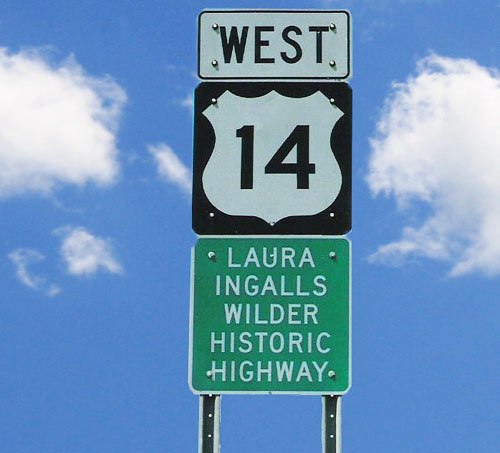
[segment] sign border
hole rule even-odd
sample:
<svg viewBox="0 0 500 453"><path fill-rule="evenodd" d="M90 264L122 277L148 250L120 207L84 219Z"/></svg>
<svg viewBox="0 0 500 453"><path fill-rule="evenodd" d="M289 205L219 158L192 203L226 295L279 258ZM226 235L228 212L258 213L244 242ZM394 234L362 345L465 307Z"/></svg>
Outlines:
<svg viewBox="0 0 500 453"><path fill-rule="evenodd" d="M192 228L199 235L247 235L258 234L269 235L292 234L308 235L312 234L333 235L342 235L348 233L352 226L351 214L352 210L352 88L346 83L316 82L279 82L201 82L195 90L194 103L194 129L192 211ZM212 205L203 190L202 179L203 173L215 146L215 136L212 126L202 112L212 103L212 98L217 98L228 89L235 95L250 97L261 96L273 90L283 95L294 94L299 98L319 91L329 98L335 98L336 103L344 113L332 130L331 143L338 145L332 150L340 167L342 176L342 184L340 192L334 201L322 211L314 215L290 216L282 219L272 226L264 220L255 216L239 216L226 214Z"/></svg>
<svg viewBox="0 0 500 453"><path fill-rule="evenodd" d="M284 9L242 9L226 10L208 9L202 11L198 16L197 62L197 75L202 81L215 80L269 80L282 81L286 80L293 81L297 81L302 80L307 81L320 80L324 81L328 80L332 81L343 82L349 80L352 76L352 21L350 12L347 10L321 10L307 9L303 10L293 9L288 10ZM341 77L330 76L318 77L309 77L297 76L293 77L283 76L276 76L272 77L260 76L230 77L204 76L200 75L201 57L201 16L205 13L216 13L220 14L231 13L283 13L287 14L302 13L315 13L320 14L343 13L347 15L347 27L348 31L347 52L348 71L346 75Z"/></svg>
<svg viewBox="0 0 500 453"><path fill-rule="evenodd" d="M255 235L247 235L243 236L227 235L222 236L216 235L208 235L200 237L203 239L288 239L297 239L304 240L324 239L322 240L340 239L345 240L349 245L349 304L349 344L348 342L349 354L348 365L349 369L348 384L346 389L341 392L323 392L313 391L309 392L303 391L220 391L201 391L194 389L192 385L193 365L193 344L194 302L194 294L195 244L191 249L190 293L189 332L188 384L189 388L193 394L198 395L226 394L239 395L254 395L258 394L273 395L295 395L299 396L330 395L344 395L349 391L352 386L352 243L349 238L342 236L332 236L312 235L307 237L296 235L265 236Z"/></svg>

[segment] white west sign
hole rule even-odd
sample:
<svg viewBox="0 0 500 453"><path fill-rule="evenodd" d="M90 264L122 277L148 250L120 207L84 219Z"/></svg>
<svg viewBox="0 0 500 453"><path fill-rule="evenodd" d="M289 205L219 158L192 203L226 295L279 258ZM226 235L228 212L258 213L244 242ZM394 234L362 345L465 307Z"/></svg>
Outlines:
<svg viewBox="0 0 500 453"><path fill-rule="evenodd" d="M203 11L199 17L199 27L198 72L201 79L329 79L345 81L351 77L351 23L349 11L247 10L229 10L227 11Z"/></svg>

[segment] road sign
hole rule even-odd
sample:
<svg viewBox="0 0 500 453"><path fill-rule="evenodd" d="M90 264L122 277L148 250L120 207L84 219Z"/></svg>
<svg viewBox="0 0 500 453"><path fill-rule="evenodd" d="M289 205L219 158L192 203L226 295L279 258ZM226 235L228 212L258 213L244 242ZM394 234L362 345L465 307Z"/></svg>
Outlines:
<svg viewBox="0 0 500 453"><path fill-rule="evenodd" d="M344 238L226 237L198 239L193 255L192 276L190 350L190 367L189 380L192 391L200 394L244 393L343 394L349 389L351 380L350 315L350 242Z"/></svg>
<svg viewBox="0 0 500 453"><path fill-rule="evenodd" d="M328 79L344 81L351 77L351 23L349 11L245 10L227 10L225 11L204 11L199 15L198 72L201 79Z"/></svg>
<svg viewBox="0 0 500 453"><path fill-rule="evenodd" d="M199 234L345 234L351 227L351 89L346 83L225 83L208 82L200 84L195 91L195 113L193 187L193 229Z"/></svg>

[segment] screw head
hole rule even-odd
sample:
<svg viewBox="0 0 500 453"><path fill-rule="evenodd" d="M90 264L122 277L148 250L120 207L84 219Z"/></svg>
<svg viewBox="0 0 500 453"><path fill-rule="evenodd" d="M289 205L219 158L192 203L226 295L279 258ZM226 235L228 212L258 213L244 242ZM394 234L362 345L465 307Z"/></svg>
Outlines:
<svg viewBox="0 0 500 453"><path fill-rule="evenodd" d="M207 255L209 259L213 260L217 257L216 256L215 252L211 251L209 251Z"/></svg>
<svg viewBox="0 0 500 453"><path fill-rule="evenodd" d="M215 23L212 25L212 29L214 30L218 30L219 26L217 23Z"/></svg>
<svg viewBox="0 0 500 453"><path fill-rule="evenodd" d="M211 101L212 104L217 104L217 99L216 98L212 98Z"/></svg>
<svg viewBox="0 0 500 453"><path fill-rule="evenodd" d="M335 371L331 370L328 372L328 376L332 379L333 379L337 376L336 375Z"/></svg>
<svg viewBox="0 0 500 453"><path fill-rule="evenodd" d="M216 60L212 60L211 64L212 64L213 67L217 67L218 65L218 61Z"/></svg>
<svg viewBox="0 0 500 453"><path fill-rule="evenodd" d="M336 29L336 25L334 23L330 23L329 28L331 29L329 30L335 31Z"/></svg>
<svg viewBox="0 0 500 453"><path fill-rule="evenodd" d="M329 63L330 67L334 68L336 67L336 63L335 60L330 60Z"/></svg>
<svg viewBox="0 0 500 453"><path fill-rule="evenodd" d="M329 253L329 258L332 259L336 259L337 257L336 253L332 251L332 252Z"/></svg>

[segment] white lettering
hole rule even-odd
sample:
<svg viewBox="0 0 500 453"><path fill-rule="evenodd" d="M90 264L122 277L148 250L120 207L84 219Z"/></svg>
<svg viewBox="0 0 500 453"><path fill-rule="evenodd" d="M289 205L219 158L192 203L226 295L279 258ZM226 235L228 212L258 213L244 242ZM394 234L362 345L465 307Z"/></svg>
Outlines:
<svg viewBox="0 0 500 453"><path fill-rule="evenodd" d="M228 267L241 267L241 264L239 263L233 263L233 249L232 247L228 247Z"/></svg>
<svg viewBox="0 0 500 453"><path fill-rule="evenodd" d="M324 362L322 366L320 368L317 363L317 362L314 361L312 362L318 374L318 378L317 380L318 382L322 382L323 376L323 374L328 364L328 362Z"/></svg>
<svg viewBox="0 0 500 453"><path fill-rule="evenodd" d="M285 345L284 337L282 333L280 332L273 332L270 336L269 343L270 341L270 348L271 352L275 353L279 353L283 352ZM279 341L279 345L277 348L275 345L275 341L276 337Z"/></svg>
<svg viewBox="0 0 500 453"><path fill-rule="evenodd" d="M268 251L267 247L263 247L263 262L264 266L268 268L272 268L276 266L277 262L277 249L278 248L274 247L272 253L269 254L272 258L272 262L268 260Z"/></svg>
<svg viewBox="0 0 500 453"><path fill-rule="evenodd" d="M253 348L252 343L248 340L249 336L251 339L251 333L249 332L242 332L239 337L240 343L242 343L246 345L246 349L240 346L238 349L239 351L240 352L245 354L251 352Z"/></svg>
<svg viewBox="0 0 500 453"><path fill-rule="evenodd" d="M251 247L249 250L244 266L245 268L249 266L250 263L253 263L258 269L260 266L260 265L256 251L254 247Z"/></svg>
<svg viewBox="0 0 500 453"><path fill-rule="evenodd" d="M313 281L315 286L321 290L316 289L312 291L315 296L316 296L320 297L326 295L327 291L327 286L323 283L326 283L326 277L322 275L316 275Z"/></svg>
<svg viewBox="0 0 500 453"><path fill-rule="evenodd" d="M271 275L268 275L266 279L260 294L261 296L266 295L267 291L271 291L274 296L277 296L278 294L275 286L274 281Z"/></svg>
<svg viewBox="0 0 500 453"><path fill-rule="evenodd" d="M258 277L254 275L250 275L246 277L245 282L245 291L246 295L251 296L255 296L258 294L259 288L258 284L249 285L250 281L253 280L254 282L258 282Z"/></svg>
<svg viewBox="0 0 500 453"><path fill-rule="evenodd" d="M325 332L321 332L318 336L316 342L316 347L319 353L325 354L330 353L331 349L330 347L324 348L322 347L321 342L323 338L331 338L331 336L329 333Z"/></svg>
<svg viewBox="0 0 500 453"><path fill-rule="evenodd" d="M226 275L226 286L225 295L227 296L231 294L231 290L232 290L234 295L239 296L240 294L240 276L238 275L235 276L235 282L230 275Z"/></svg>
<svg viewBox="0 0 500 453"><path fill-rule="evenodd" d="M270 304L270 324L278 324L282 323L285 317L285 311L284 309L281 305L277 304Z"/></svg>
<svg viewBox="0 0 500 453"><path fill-rule="evenodd" d="M276 362L276 366L277 376L279 382L282 382L284 377L286 377L286 382L291 382L292 380L294 366L294 362Z"/></svg>
<svg viewBox="0 0 500 453"><path fill-rule="evenodd" d="M302 344L303 339L303 335L301 333L295 332L291 332L289 335L289 353L293 353L294 346L296 346L298 352L303 353Z"/></svg>
<svg viewBox="0 0 500 453"><path fill-rule="evenodd" d="M245 373L244 367L250 367L250 369L253 365L252 362L248 361L243 361L240 366L240 379L244 382L251 382L253 379L253 370L251 369L249 370Z"/></svg>
<svg viewBox="0 0 500 453"><path fill-rule="evenodd" d="M309 264L312 268L316 267L311 253L309 248L307 246L304 250L298 266L299 268L303 267L305 263L309 263Z"/></svg>
<svg viewBox="0 0 500 453"><path fill-rule="evenodd" d="M255 307L255 324L268 324L268 321L264 319L260 319L259 312L259 310L260 304L256 304Z"/></svg>
<svg viewBox="0 0 500 453"><path fill-rule="evenodd" d="M286 261L288 261L290 265L290 267L295 268L294 258L296 253L294 249L290 247L283 247L282 250L282 263L281 267L285 268L286 266Z"/></svg>
<svg viewBox="0 0 500 453"><path fill-rule="evenodd" d="M233 304L227 305L229 304L224 304L225 313L226 317L226 322L227 324L231 324L233 322L233 318L235 324L239 324L240 323L242 308L242 304Z"/></svg>
<svg viewBox="0 0 500 453"><path fill-rule="evenodd" d="M318 312L318 308L316 305L312 304L305 304L304 307L304 324L308 324L309 318L311 318L312 322L317 325L318 323L317 318L316 316Z"/></svg>
<svg viewBox="0 0 500 453"><path fill-rule="evenodd" d="M225 351L225 332L221 332L221 337L218 341L216 338L216 332L212 331L211 334L211 351L212 353L216 352L215 349L218 344L220 347L220 352L224 353Z"/></svg>
<svg viewBox="0 0 500 453"><path fill-rule="evenodd" d="M262 366L262 362L258 360L257 365L257 381L260 382L262 381L262 374L267 374L267 381L271 383L272 377L272 362L270 361L267 362L268 366L267 368L263 368Z"/></svg>
<svg viewBox="0 0 500 453"><path fill-rule="evenodd" d="M301 290L301 284L302 280L301 279L301 275L297 275L296 279L297 281L297 296L308 296L311 294L307 291L303 292Z"/></svg>
<svg viewBox="0 0 500 453"><path fill-rule="evenodd" d="M301 321L296 318L300 315L298 309L302 306L299 304L289 304L288 307L288 324L301 324Z"/></svg>
<svg viewBox="0 0 500 453"><path fill-rule="evenodd" d="M306 363L305 361L301 363L298 373L297 372L296 382L298 382L305 377L309 382L313 382L311 374L307 362Z"/></svg>

